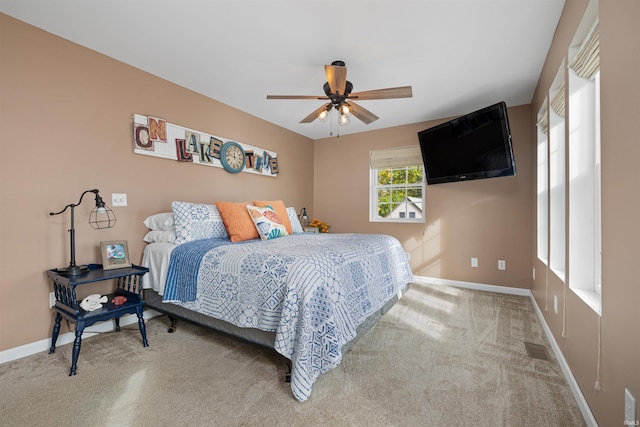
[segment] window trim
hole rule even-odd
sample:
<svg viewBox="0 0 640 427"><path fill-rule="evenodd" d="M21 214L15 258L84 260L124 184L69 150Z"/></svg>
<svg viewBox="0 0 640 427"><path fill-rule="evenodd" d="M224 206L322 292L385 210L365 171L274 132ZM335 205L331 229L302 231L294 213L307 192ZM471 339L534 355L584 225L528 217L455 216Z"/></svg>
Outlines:
<svg viewBox="0 0 640 427"><path fill-rule="evenodd" d="M602 240L601 157L601 139L600 124L601 118L599 60L599 9L597 1L591 0L579 25L568 51L568 93L570 134L568 143L569 177L569 217L567 221L569 230L568 249L569 276L568 287L576 295L589 307L602 316L602 294L603 280L601 267L602 259ZM593 209L591 223L583 218L571 217L571 213L582 209ZM577 238L580 234L593 235L594 240L585 252L585 245ZM590 171L576 175L575 171L581 171L584 164L584 153L592 157L593 163L588 164ZM590 206L576 206L580 201L571 198L582 191L587 194L580 200ZM584 111L585 97L593 103L592 110ZM590 277L585 277L582 268L593 266ZM580 180L585 178L587 183L592 180L591 188L573 180ZM583 92L588 86L590 91ZM578 153L573 152L579 147ZM593 204L589 205L589 199Z"/></svg>
<svg viewBox="0 0 640 427"><path fill-rule="evenodd" d="M536 212L537 230L537 258L547 266L549 265L549 164L549 133L548 98L547 96L538 114L537 131L537 192L537 208Z"/></svg>
<svg viewBox="0 0 640 427"><path fill-rule="evenodd" d="M563 59L549 94L549 143L548 160L549 176L548 185L549 207L549 239L548 266L551 270L562 282L566 284L567 264L568 260L566 256L567 244L566 233L568 224L566 206L568 195L566 170L567 148L567 140L566 136L567 122L565 111L566 88L565 83L565 63Z"/></svg>
<svg viewBox="0 0 640 427"><path fill-rule="evenodd" d="M370 186L369 209L369 222L388 223L425 223L425 199L426 183L423 163L418 164L415 164L392 167L384 167L376 168L370 167ZM411 218L410 216L403 218L380 218L378 215L378 191L382 186L377 186L378 171L384 169L395 169L413 167L416 166L422 166L422 178L420 183L412 184L405 183L400 185L398 184L391 184L383 186L385 187L391 187L420 188L422 193L422 218Z"/></svg>

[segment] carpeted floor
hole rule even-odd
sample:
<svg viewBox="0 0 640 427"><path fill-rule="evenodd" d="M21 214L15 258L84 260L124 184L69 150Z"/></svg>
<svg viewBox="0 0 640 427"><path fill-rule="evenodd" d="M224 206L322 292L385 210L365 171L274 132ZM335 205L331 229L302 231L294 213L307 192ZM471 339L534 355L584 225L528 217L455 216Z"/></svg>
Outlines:
<svg viewBox="0 0 640 427"><path fill-rule="evenodd" d="M548 344L529 298L435 285L414 284L404 298L366 335L347 353L341 365L318 379L308 402L297 402L284 378L286 361L275 353L185 322L180 322L176 333L167 334L168 319L164 316L147 321L148 347L143 349L137 325L129 326L120 333L107 333L84 340L75 377L67 377L71 356L71 345L59 347L55 354L41 353L0 365L0 424L8 426L291 426L441 426L460 425L485 426L584 426L585 422ZM545 345L550 361L529 357L524 342Z"/></svg>

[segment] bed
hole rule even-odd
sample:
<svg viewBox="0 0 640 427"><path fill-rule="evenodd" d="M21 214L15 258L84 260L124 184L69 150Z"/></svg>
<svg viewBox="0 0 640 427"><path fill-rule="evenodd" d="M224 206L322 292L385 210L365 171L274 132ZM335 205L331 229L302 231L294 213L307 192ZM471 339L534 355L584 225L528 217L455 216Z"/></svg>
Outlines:
<svg viewBox="0 0 640 427"><path fill-rule="evenodd" d="M219 237L197 239L179 243L153 241L144 248L142 265L150 269L144 280L145 300L148 307L164 313L186 319L273 349L289 361L291 368L290 377L293 396L300 401L307 401L318 377L339 365L345 352L389 310L408 288L413 276L401 244L391 236L375 234L333 234L296 232L290 235L270 240L254 239L237 242Z"/></svg>

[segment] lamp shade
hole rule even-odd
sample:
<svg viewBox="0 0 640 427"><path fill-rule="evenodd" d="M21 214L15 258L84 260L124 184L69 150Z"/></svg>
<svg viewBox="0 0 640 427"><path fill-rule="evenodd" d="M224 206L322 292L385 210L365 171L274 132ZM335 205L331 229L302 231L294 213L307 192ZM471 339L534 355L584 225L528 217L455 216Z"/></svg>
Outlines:
<svg viewBox="0 0 640 427"><path fill-rule="evenodd" d="M327 119L329 115L329 111L325 109L318 115L318 119L323 122L325 122Z"/></svg>
<svg viewBox="0 0 640 427"><path fill-rule="evenodd" d="M341 112L340 116L339 117L338 122L340 126L345 126L349 124L350 122L350 120L347 113Z"/></svg>
<svg viewBox="0 0 640 427"><path fill-rule="evenodd" d="M303 229L308 226L310 222L306 211L306 207L303 207L299 215L300 222Z"/></svg>
<svg viewBox="0 0 640 427"><path fill-rule="evenodd" d="M95 229L114 228L116 221L116 217L112 210L106 206L103 200L99 194L95 192L95 197L96 205L90 213L89 218L89 224Z"/></svg>

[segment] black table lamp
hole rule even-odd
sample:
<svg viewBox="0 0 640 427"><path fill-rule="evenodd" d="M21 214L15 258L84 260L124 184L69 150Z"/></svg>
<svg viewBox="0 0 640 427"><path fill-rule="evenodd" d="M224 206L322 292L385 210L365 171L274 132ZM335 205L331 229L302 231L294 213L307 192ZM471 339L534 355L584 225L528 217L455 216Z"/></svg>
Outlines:
<svg viewBox="0 0 640 427"><path fill-rule="evenodd" d="M96 207L90 212L89 223L94 229L113 228L116 222L116 218L112 210L106 206L97 189L91 189L83 192L78 203L66 205L64 209L59 212L50 212L50 216L61 214L67 210L67 208L71 208L71 228L68 230L70 234L71 261L68 267L56 269L57 273L66 276L73 276L88 272L88 266L84 265L80 266L76 265L75 254L75 239L74 216L74 208L80 205L85 194L90 193L94 193Z"/></svg>
<svg viewBox="0 0 640 427"><path fill-rule="evenodd" d="M307 215L306 208L307 207L303 207L301 211L298 216L300 220L301 224L303 228L308 227L310 222Z"/></svg>

